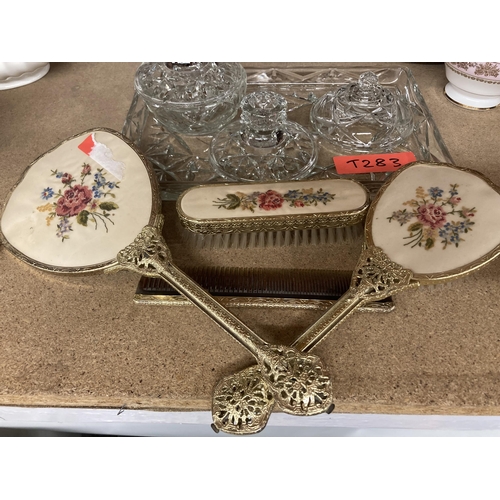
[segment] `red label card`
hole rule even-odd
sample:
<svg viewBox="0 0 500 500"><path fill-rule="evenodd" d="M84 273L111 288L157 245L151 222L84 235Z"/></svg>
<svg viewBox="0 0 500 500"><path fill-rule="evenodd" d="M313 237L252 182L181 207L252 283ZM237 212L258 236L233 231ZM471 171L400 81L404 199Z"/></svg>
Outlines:
<svg viewBox="0 0 500 500"><path fill-rule="evenodd" d="M87 155L90 156L90 154L92 150L95 145L92 135L89 135L82 143L78 145L78 148Z"/></svg>
<svg viewBox="0 0 500 500"><path fill-rule="evenodd" d="M339 156L333 157L334 164L339 174L365 174L375 172L391 172L396 170L406 164L416 161L415 155L411 152L397 152L399 153L377 154L361 154L354 156Z"/></svg>

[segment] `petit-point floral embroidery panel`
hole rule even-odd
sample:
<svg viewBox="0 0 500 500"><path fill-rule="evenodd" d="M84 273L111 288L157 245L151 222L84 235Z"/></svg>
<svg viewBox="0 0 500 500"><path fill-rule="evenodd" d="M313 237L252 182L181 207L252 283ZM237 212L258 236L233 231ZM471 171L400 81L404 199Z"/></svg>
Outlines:
<svg viewBox="0 0 500 500"><path fill-rule="evenodd" d="M289 206L295 208L300 208L308 206L316 206L320 204L325 205L334 200L335 194L331 194L320 188L316 191L312 188L304 189L290 190L283 194L275 190L269 190L262 192L257 191L250 194L238 192L228 194L223 198L217 198L212 205L229 210L234 210L239 209L254 212L257 210L274 211L278 211L285 206Z"/></svg>
<svg viewBox="0 0 500 500"><path fill-rule="evenodd" d="M49 227L55 220L56 229L55 234L63 242L70 238L70 234L74 229L74 222L83 227L94 226L95 230L102 226L108 233L108 223L114 224L112 218L119 207L113 200L116 196L113 191L119 188L120 182L109 181L103 168L98 168L93 172L91 166L84 162L78 179L68 173L52 169L51 174L58 184L54 186L43 189L40 196L47 203L36 208L39 212L47 212L46 222Z"/></svg>
<svg viewBox="0 0 500 500"><path fill-rule="evenodd" d="M438 243L442 244L443 249L453 246L458 247L460 242L464 241L464 235L472 231L474 223L472 219L476 213L475 207L469 208L464 205L458 191L458 184L450 184L450 188L446 191L439 187L431 187L426 190L422 187L417 187L415 198L402 203L408 207L396 211L388 218L389 222L395 221L402 226L407 225L408 235L402 239L409 240L404 244L413 247L423 247L427 250L431 249Z"/></svg>

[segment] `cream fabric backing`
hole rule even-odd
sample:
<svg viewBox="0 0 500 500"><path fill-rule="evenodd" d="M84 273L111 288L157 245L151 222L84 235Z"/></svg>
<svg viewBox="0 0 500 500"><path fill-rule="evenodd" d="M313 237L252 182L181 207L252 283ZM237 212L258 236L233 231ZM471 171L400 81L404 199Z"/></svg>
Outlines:
<svg viewBox="0 0 500 500"><path fill-rule="evenodd" d="M72 216L73 230L69 234L70 238L63 241L56 236L57 226L57 216L48 226L46 220L47 212L38 212L37 208L55 199L43 200L40 195L45 188L52 187L56 191L64 186L50 172L54 170L70 173L79 181L83 163L91 165L93 175L100 166L76 147L86 138L87 133L66 142L36 161L30 168L12 193L4 211L1 222L1 229L5 237L14 248L29 258L47 265L64 268L99 265L115 259L118 252L133 241L140 231L149 221L152 208L152 188L148 173L141 159L131 147L118 137L106 131L96 131L95 136L96 140L108 146L111 150L115 159L125 163L125 173L118 189L113 190L117 198L107 197L99 201L112 201L120 207L113 211L112 222L107 223L108 233L101 223L97 228L89 219L87 227L76 223L76 217ZM118 180L106 171L106 179L114 181ZM89 185L91 180L84 184Z"/></svg>
<svg viewBox="0 0 500 500"><path fill-rule="evenodd" d="M180 202L180 207L186 216L195 220L204 220L230 218L267 217L285 215L296 215L318 213L325 213L357 210L367 202L367 192L357 183L347 179L333 179L331 180L299 181L278 183L238 184L204 186L191 189L184 194ZM315 192L321 188L325 191L335 195L334 199L329 203L300 207L291 207L285 202L279 209L267 211L262 209L256 208L254 212L239 209L233 210L227 210L214 206L214 201L225 197L229 194L240 192L248 194L270 190L276 190L282 195L290 190L311 189Z"/></svg>
<svg viewBox="0 0 500 500"><path fill-rule="evenodd" d="M500 244L500 195L484 181L475 175L448 166L419 165L408 168L394 179L378 202L373 215L372 233L374 244L382 249L393 261L418 274L431 274L449 271L467 265L483 256ZM408 224L401 225L396 221L387 221L394 211L406 209L411 211L411 207L402 203L415 198L415 189L420 186L426 191L432 187L438 187L447 193L451 184L457 184L461 201L457 206L458 210L463 206L476 209L472 231L461 235L463 239L458 246L449 245L444 249L438 237L434 247L428 250L423 247L404 246L409 240L402 239L409 235ZM461 220L457 214L448 218L448 220Z"/></svg>

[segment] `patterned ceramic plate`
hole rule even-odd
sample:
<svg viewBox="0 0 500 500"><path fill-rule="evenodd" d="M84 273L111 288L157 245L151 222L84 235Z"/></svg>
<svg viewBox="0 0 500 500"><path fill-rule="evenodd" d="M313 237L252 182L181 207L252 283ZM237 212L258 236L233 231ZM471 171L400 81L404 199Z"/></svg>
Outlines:
<svg viewBox="0 0 500 500"><path fill-rule="evenodd" d="M18 257L34 266L48 271L69 273L93 271L114 266L118 252L132 242L144 226L154 221L160 207L156 177L144 158L128 140L113 130L100 128L86 131L64 141L35 160L25 171L21 179L12 190L3 210L0 227L0 237L7 248Z"/></svg>

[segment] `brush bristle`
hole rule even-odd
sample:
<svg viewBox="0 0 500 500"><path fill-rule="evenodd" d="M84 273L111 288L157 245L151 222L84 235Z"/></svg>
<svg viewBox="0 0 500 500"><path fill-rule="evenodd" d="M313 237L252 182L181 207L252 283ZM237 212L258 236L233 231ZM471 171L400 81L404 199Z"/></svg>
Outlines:
<svg viewBox="0 0 500 500"><path fill-rule="evenodd" d="M185 238L190 245L197 249L213 249L220 248L224 249L237 248L267 248L287 246L298 246L328 244L344 244L351 243L363 236L363 224L359 223L353 226L287 231L259 232L249 233L207 234L195 233L183 228L182 233Z"/></svg>

